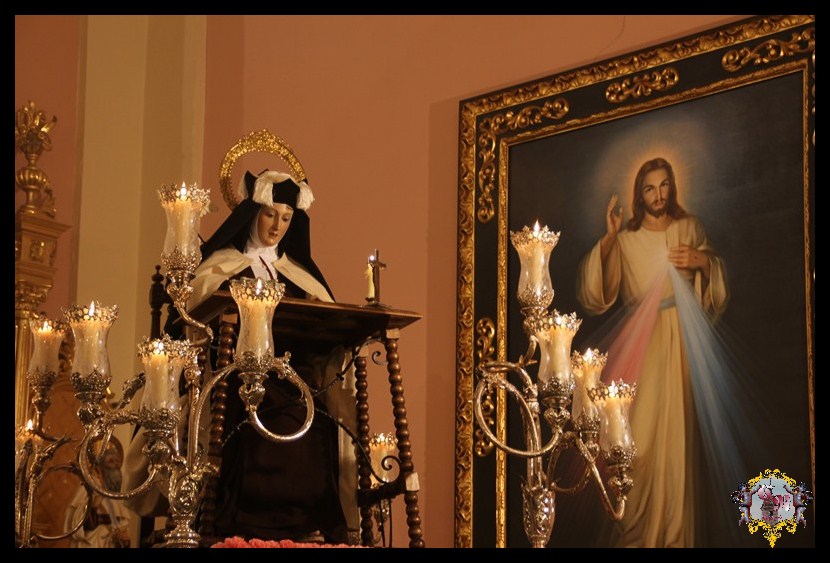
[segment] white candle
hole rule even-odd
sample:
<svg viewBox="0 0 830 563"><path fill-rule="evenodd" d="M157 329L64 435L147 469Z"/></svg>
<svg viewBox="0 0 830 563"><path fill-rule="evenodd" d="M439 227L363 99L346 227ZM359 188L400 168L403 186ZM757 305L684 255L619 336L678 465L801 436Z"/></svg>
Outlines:
<svg viewBox="0 0 830 563"><path fill-rule="evenodd" d="M247 314L247 320L249 328L248 338L249 336L248 349L253 352L255 356L266 356L273 348L267 335L268 331L267 306L263 301L252 300L245 305Z"/></svg>
<svg viewBox="0 0 830 563"><path fill-rule="evenodd" d="M23 428L17 427L15 435L15 472L17 472L21 465L22 461L22 456L26 442L31 439L35 439L37 438L33 431L33 422L30 418Z"/></svg>
<svg viewBox="0 0 830 563"><path fill-rule="evenodd" d="M66 331L66 326L40 316L30 320L30 328L34 337L34 349L29 365L29 372L37 371L43 374L50 373L59 373L59 354L60 346Z"/></svg>
<svg viewBox="0 0 830 563"><path fill-rule="evenodd" d="M273 280L264 281L259 278L255 280L248 278L231 281L231 293L237 304L240 315L240 332L235 355L240 358L248 351L258 358L273 355L274 346L272 329L271 325L274 311L284 292L284 285Z"/></svg>
<svg viewBox="0 0 830 563"><path fill-rule="evenodd" d="M87 377L96 371L106 379L110 377L110 371L107 350L107 339L109 330L112 324L117 317L117 306L105 307L94 301L87 307L74 305L68 310L64 310L65 317L72 329L75 340L75 355L72 371L83 377Z"/></svg>
<svg viewBox="0 0 830 563"><path fill-rule="evenodd" d="M395 456L397 453L397 441L395 435L391 433L386 434L380 433L373 436L370 441L369 446L371 463L374 470L384 482L388 482L393 476L393 471L396 465L393 461L388 460L388 469L383 467L383 459L389 456ZM372 482L377 484L378 480L372 474Z"/></svg>
<svg viewBox="0 0 830 563"><path fill-rule="evenodd" d="M557 315L555 318L555 324L551 332L552 348L552 366L555 376L564 382L572 380L571 365L570 361L571 345L575 332L567 327L562 318Z"/></svg>
<svg viewBox="0 0 830 563"><path fill-rule="evenodd" d="M573 363L576 380L576 385L573 402L573 419L578 420L583 414L588 418L600 419L600 412L597 406L591 398L589 392L593 388L597 387L602 370L607 360L607 356L589 348L584 354L573 352Z"/></svg>
<svg viewBox="0 0 830 563"><path fill-rule="evenodd" d="M144 392L141 403L142 408L178 410L178 383L182 370L190 352L190 341L175 341L165 334L163 338L150 340L145 337L138 347L139 353L144 367L145 379Z"/></svg>
<svg viewBox="0 0 830 563"><path fill-rule="evenodd" d="M208 191L198 188L195 183L188 187L183 181L181 186L165 185L158 192L167 217L168 228L164 246L164 253L168 255L172 254L177 250L185 257L199 252L198 235L200 218L207 212L209 205Z"/></svg>
<svg viewBox="0 0 830 563"><path fill-rule="evenodd" d="M191 225L191 206L187 199L188 192L184 182L180 189L178 200L174 203L173 212L174 218L176 222L175 233L175 237L176 243L182 253L187 253L190 249L190 241L191 237L189 232Z"/></svg>
<svg viewBox="0 0 830 563"><path fill-rule="evenodd" d="M367 299L374 299L375 295L375 291L374 286L372 262L374 261L374 256L370 256L366 271L365 272L365 276L367 280Z"/></svg>
<svg viewBox="0 0 830 563"><path fill-rule="evenodd" d="M539 343L541 356L537 379L541 386L552 380L556 380L558 384L567 388L573 386L573 376L570 357L572 340L581 323L574 313L564 316L554 309L552 314L540 318L536 321L532 321L531 328Z"/></svg>
<svg viewBox="0 0 830 563"><path fill-rule="evenodd" d="M629 419L629 412L630 406L633 400L633 396L631 393L624 395L620 398L620 413L621 423L623 428L620 445L625 448L630 448L634 446L633 435L632 437Z"/></svg>
<svg viewBox="0 0 830 563"><path fill-rule="evenodd" d="M608 395L603 406L607 425L607 433L610 446L622 445L624 436L624 425L622 417L621 405L621 401L616 384L612 382L608 389Z"/></svg>
<svg viewBox="0 0 830 563"><path fill-rule="evenodd" d="M530 251L529 278L529 284L534 291L538 291L541 287L544 274L545 256L545 251L544 244L539 237L540 233L540 228L537 220L534 225L533 234Z"/></svg>
<svg viewBox="0 0 830 563"><path fill-rule="evenodd" d="M611 383L607 388L600 384L594 397L597 402L601 405L603 413L600 435L600 445L603 451L610 452L616 445L627 450L634 446L628 419L628 410L636 392L636 385L630 385L620 381Z"/></svg>
<svg viewBox="0 0 830 563"><path fill-rule="evenodd" d="M522 307L530 306L544 308L549 306L553 298L553 292L548 267L549 255L559 240L559 233L549 231L547 226L540 228L538 220L532 230L525 225L521 231L510 232L510 239L520 258L520 271L517 292L517 296Z"/></svg>
<svg viewBox="0 0 830 563"><path fill-rule="evenodd" d="M169 359L162 342L156 341L152 351L147 357L145 364L145 393L146 401L142 402L149 408L163 408L167 401L167 396Z"/></svg>

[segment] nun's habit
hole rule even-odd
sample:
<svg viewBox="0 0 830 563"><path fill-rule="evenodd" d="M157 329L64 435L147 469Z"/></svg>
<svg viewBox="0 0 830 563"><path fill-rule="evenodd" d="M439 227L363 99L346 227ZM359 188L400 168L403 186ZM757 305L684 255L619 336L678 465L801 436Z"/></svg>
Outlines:
<svg viewBox="0 0 830 563"><path fill-rule="evenodd" d="M239 424L248 418L238 394L240 379L231 375L228 383L221 466L217 499L216 534L225 537L237 535L249 538L302 540L318 531L329 542L343 543L347 542L347 527L339 496L338 434L336 425L319 411L326 409L319 397L315 399L316 415L308 432L296 442L274 443L266 440L247 424ZM334 301L328 284L311 257L308 207L314 198L305 182L296 182L286 174L267 171L257 177L248 172L244 179L245 197L202 248L203 260L193 281L194 292L189 302L190 309L227 284L231 278L273 276L286 285L286 296ZM273 432L284 434L297 431L305 416L305 408L297 403L298 392L294 387L272 376L265 380L266 395L257 412L263 424ZM262 245L257 235L256 222L261 205L284 203L295 209L290 226L276 248ZM313 335L306 341L275 341L277 355L283 354L282 346L291 351L291 366L315 389L321 381L311 381L315 359L312 353Z"/></svg>
<svg viewBox="0 0 830 563"><path fill-rule="evenodd" d="M286 297L313 298L333 303L333 297L326 281L311 257L310 244L310 221L306 211L314 199L305 181L297 183L287 174L267 170L258 177L246 171L241 191L244 197L214 234L201 246L202 261L191 284L194 290L187 306L190 310L221 288L225 289L232 278L247 277L277 277L286 287ZM264 246L259 240L256 227L257 216L262 205L270 206L276 203L287 204L294 209L290 227L276 248Z"/></svg>

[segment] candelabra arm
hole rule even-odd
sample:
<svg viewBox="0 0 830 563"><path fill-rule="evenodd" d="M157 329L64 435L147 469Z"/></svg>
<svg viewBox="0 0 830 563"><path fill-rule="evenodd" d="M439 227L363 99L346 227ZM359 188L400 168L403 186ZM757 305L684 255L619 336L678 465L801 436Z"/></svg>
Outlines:
<svg viewBox="0 0 830 563"><path fill-rule="evenodd" d="M230 364L217 371L213 375L195 396L195 402L191 396L190 401L191 408L195 403L195 407L190 414L189 419L189 428L192 436L198 436L197 432L200 427L200 421L205 401L209 400L213 387L235 369L235 364ZM193 441L198 443L198 440Z"/></svg>
<svg viewBox="0 0 830 563"><path fill-rule="evenodd" d="M84 509L80 514L81 516L78 521L67 531L62 534L53 536L42 535L38 533L34 534L39 540L50 541L55 541L69 537L79 530L83 525L86 518L86 515L91 505L91 498L92 493L91 490L87 490L87 500L85 504Z"/></svg>
<svg viewBox="0 0 830 563"><path fill-rule="evenodd" d="M167 291L173 299L173 303L183 321L193 327L203 330L205 333L205 337L192 343L193 347L203 346L212 342L213 342L213 330L207 325L196 320L187 313L187 299L183 300L177 296L175 291L170 292L172 286L168 286ZM194 291L190 287L191 292Z"/></svg>
<svg viewBox="0 0 830 563"><path fill-rule="evenodd" d="M26 496L26 509L23 515L22 527L21 529L22 533L20 539L23 543L21 544L25 546L30 546L34 538L31 533L32 516L35 498L37 475L33 473L27 481Z"/></svg>
<svg viewBox="0 0 830 563"><path fill-rule="evenodd" d="M573 441L582 455L588 462L588 468L591 472L598 487L600 492L600 496L605 510L614 521L620 521L624 515L625 509L625 497L621 496L618 500L616 509L614 508L595 462L592 455L582 440L577 438Z"/></svg>
<svg viewBox="0 0 830 563"><path fill-rule="evenodd" d="M537 347L537 340L535 336L531 335L529 337L528 347L524 355L520 357L518 362L521 367L525 367L531 365L536 362L533 358Z"/></svg>
<svg viewBox="0 0 830 563"><path fill-rule="evenodd" d="M125 382L122 387L122 398L114 409L117 411L122 409L129 404L137 391L145 385L145 374L142 372Z"/></svg>
<svg viewBox="0 0 830 563"><path fill-rule="evenodd" d="M485 371L485 377L480 380L475 390L474 403L474 413L479 426L488 438L500 449L508 453L521 457L530 458L542 456L551 451L561 439L562 431L558 428L554 428L550 441L542 449L537 449L540 441L538 424L530 424L535 419L531 407L515 386L503 378ZM485 421L481 407L483 395L489 385L495 385L505 389L517 398L521 408L522 418L526 432L530 439L530 450L526 451L513 448L501 442L495 435ZM526 372L515 364L509 364L505 362L490 362L494 364L510 365L525 377L521 378L532 387L535 392L529 377ZM535 396L531 399L535 402Z"/></svg>
<svg viewBox="0 0 830 563"><path fill-rule="evenodd" d="M277 370L280 371L280 376L287 379L294 385L300 389L306 406L306 415L304 423L295 433L287 435L281 435L273 433L264 427L257 415L256 406L249 407L249 419L259 434L274 442L289 442L297 440L305 434L312 424L314 413L313 397L309 388L296 373L286 362L282 362L278 360L275 365Z"/></svg>
<svg viewBox="0 0 830 563"><path fill-rule="evenodd" d="M25 472L31 452L31 443L25 445L21 454L20 464L15 473L15 495L14 499L15 505L15 521L16 541L18 545L22 545L23 541L21 537L23 517L24 517L23 511L22 500L26 493L25 488L26 481Z"/></svg>
<svg viewBox="0 0 830 563"><path fill-rule="evenodd" d="M114 492L103 487L96 477L89 471L90 463L88 452L90 441L96 437L111 433L111 425L116 418L121 422L138 422L138 416L134 413L117 413L118 417L110 416L105 416L102 422L97 420L95 425L84 437L79 448L78 458L79 470L85 483L95 492L105 497L120 500L128 499L146 492L152 485L160 471L156 465L151 463L147 479L141 485L127 492ZM171 449L175 449L175 444L170 444Z"/></svg>
<svg viewBox="0 0 830 563"><path fill-rule="evenodd" d="M192 355L192 364L185 368L185 375L188 386L188 403L191 413L188 422L187 464L190 467L194 466L197 462L199 428L200 416L193 416L193 412L200 412L199 405L204 403L200 401L201 393L199 382L201 373L198 367L195 355Z"/></svg>
<svg viewBox="0 0 830 563"><path fill-rule="evenodd" d="M47 434L43 428L43 415L44 411L35 403L35 408L34 415L32 433L47 442L55 443L62 440L61 444L71 440L71 438L63 437L61 438Z"/></svg>
<svg viewBox="0 0 830 563"><path fill-rule="evenodd" d="M87 494L87 498L84 510L80 512L81 516L78 521L68 530L59 535L50 536L38 534L34 534L38 539L48 541L56 541L70 536L83 526L88 509L92 504L92 492L91 488L85 485ZM67 471L75 474L82 478L77 464L72 463L49 467L44 473L43 477L54 471Z"/></svg>
<svg viewBox="0 0 830 563"><path fill-rule="evenodd" d="M27 547L31 545L34 537L31 533L32 516L36 491L39 483L44 475L43 468L58 449L71 439L67 437L63 437L42 448L36 448L31 438L24 446L24 454L21 460L21 464L16 474L15 484L16 488L15 495L16 531L18 544ZM34 453L34 460L27 476L26 471L32 453ZM22 501L25 496L25 505Z"/></svg>
<svg viewBox="0 0 830 563"><path fill-rule="evenodd" d="M595 464L595 458L592 456L585 458L586 463L584 471L582 476L575 485L568 487L560 487L553 478L556 466L561 452L568 448L571 443L575 444L580 438L573 432L570 431L565 433L562 440L553 453L549 461L547 472L547 482L552 483L554 489L557 494L573 495L582 491L590 480L591 476L591 466Z"/></svg>
<svg viewBox="0 0 830 563"><path fill-rule="evenodd" d="M210 327L196 320L187 313L187 301L193 293L193 287L190 283L194 276L193 271L199 261L197 257L170 256L166 258L162 254L162 260L168 268L167 276L170 281L167 285L167 292L182 320L191 326L202 329L205 333L206 337L193 343L194 346L203 346L213 341L213 332Z"/></svg>
<svg viewBox="0 0 830 563"><path fill-rule="evenodd" d="M525 363L516 363L504 361L490 361L483 364L478 368L482 373L487 375L482 379L486 379L489 375L491 379L495 380L494 376L500 376L499 379L505 381L508 385L507 378L501 374L506 374L512 371L518 375L522 382L526 394L531 400L536 400L537 396L537 391L532 379L524 368Z"/></svg>
<svg viewBox="0 0 830 563"><path fill-rule="evenodd" d="M590 480L591 476L591 465L586 465L582 478L578 481L576 485L569 487L561 487L557 485L555 481L553 481L553 487L557 494L572 495L576 494L582 491Z"/></svg>
<svg viewBox="0 0 830 563"><path fill-rule="evenodd" d="M73 440L74 439L65 436L63 437L58 437L48 434L40 427L35 427L32 431L32 433L47 442L51 442L53 443L58 442L65 443Z"/></svg>

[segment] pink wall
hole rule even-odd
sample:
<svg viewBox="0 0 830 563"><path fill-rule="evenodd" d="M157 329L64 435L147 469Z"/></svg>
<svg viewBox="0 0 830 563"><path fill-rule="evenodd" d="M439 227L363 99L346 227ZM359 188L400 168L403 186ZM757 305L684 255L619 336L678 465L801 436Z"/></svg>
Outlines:
<svg viewBox="0 0 830 563"><path fill-rule="evenodd" d="M56 196L57 221L70 226L75 225L75 202L79 156L78 151L79 65L81 31L85 16L15 16L15 111L32 100L48 117L57 116L57 123L50 133L53 150L43 154L38 163L48 176ZM55 266L57 270L53 287L42 309L56 319L60 314L60 307L69 305L72 273L72 241L75 235L71 228L59 238ZM15 170L27 165L24 156L16 151ZM21 192L15 191L15 210L22 203Z"/></svg>
<svg viewBox="0 0 830 563"><path fill-rule="evenodd" d="M505 86L578 66L737 19L729 16L498 16L350 17L252 16L209 18L204 182L214 183L222 155L241 135L266 127L289 141L302 161L317 199L312 210L314 255L340 302L361 303L366 286L362 274L367 256L376 245L389 266L383 275L382 300L396 307L420 312L425 318L403 332L400 349L416 468L422 478L420 499L426 543L430 546L453 546L454 421L457 167L459 100ZM392 431L388 389L379 371L370 385L372 431ZM202 223L208 235L228 212L218 195L213 196L221 211ZM406 545L405 519L399 508L395 516L395 545Z"/></svg>

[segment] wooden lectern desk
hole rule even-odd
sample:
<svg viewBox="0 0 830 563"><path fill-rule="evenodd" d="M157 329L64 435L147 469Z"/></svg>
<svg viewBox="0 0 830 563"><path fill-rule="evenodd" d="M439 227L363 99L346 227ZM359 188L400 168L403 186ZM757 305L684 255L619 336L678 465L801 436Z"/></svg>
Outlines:
<svg viewBox="0 0 830 563"><path fill-rule="evenodd" d="M290 351L293 342L301 339L306 349L311 342L314 352L327 353L338 345L353 350L356 382L357 437L360 447L368 453L370 439L367 366L367 344L380 341L385 350L400 468L397 480L377 488L372 488L370 465L364 456L358 456L358 502L360 513L361 541L362 545L373 545L372 506L380 500L403 494L406 508L410 547L424 547L418 504L418 481L413 462L398 349L399 330L422 318L417 313L380 306L364 306L287 298L283 298L278 304L274 317L274 340ZM236 303L228 291L218 291L192 311L191 316L198 321L211 326L218 337L217 367L222 368L232 361L238 322ZM209 456L216 461L221 455L227 383L223 381L216 385L211 405ZM199 532L204 537L214 536L213 523L216 507L216 478L207 482Z"/></svg>

